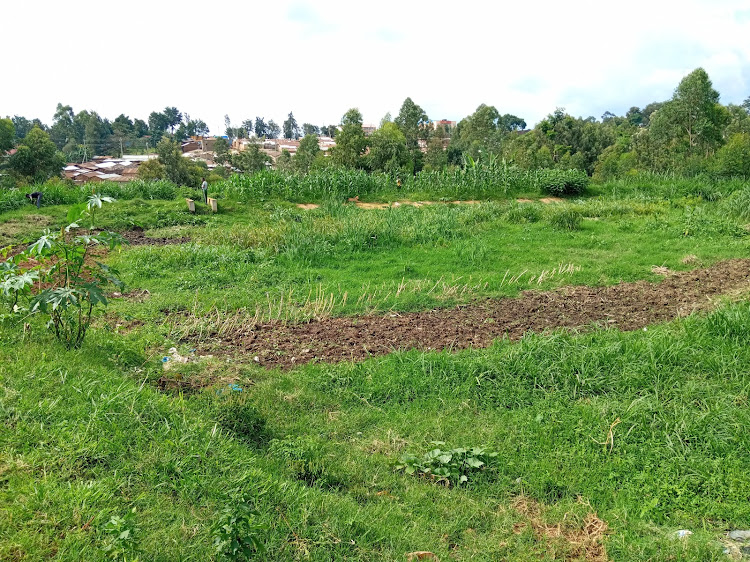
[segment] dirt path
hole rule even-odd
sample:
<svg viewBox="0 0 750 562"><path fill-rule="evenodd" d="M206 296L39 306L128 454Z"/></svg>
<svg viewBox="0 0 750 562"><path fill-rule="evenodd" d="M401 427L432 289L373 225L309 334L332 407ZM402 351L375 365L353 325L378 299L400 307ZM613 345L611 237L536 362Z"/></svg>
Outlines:
<svg viewBox="0 0 750 562"><path fill-rule="evenodd" d="M270 367L279 366L285 368L311 361L337 362L347 360L362 360L370 356L386 354L395 350L415 348L429 350L480 348L489 346L493 340L507 335L511 340L518 340L528 331L540 332L557 328L584 328L596 324L616 327L622 330L634 330L656 323L670 320L710 306L713 298L724 293L750 288L750 259L736 259L718 263L710 268L669 273L660 284L642 281L605 287L571 286L552 291L524 291L521 297L490 300L450 309L439 309L422 312L334 318L293 325L267 324L251 330L233 334L222 342L222 347L257 358L260 364Z"/></svg>

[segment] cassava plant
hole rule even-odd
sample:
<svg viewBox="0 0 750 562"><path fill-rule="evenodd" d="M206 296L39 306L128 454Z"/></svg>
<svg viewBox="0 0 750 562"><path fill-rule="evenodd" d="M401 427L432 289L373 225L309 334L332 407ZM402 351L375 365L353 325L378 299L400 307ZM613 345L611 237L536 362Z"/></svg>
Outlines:
<svg viewBox="0 0 750 562"><path fill-rule="evenodd" d="M30 301L30 311L49 315L48 327L52 329L57 339L69 349L80 347L89 328L94 309L108 306L103 287L110 283L122 290L125 284L117 277L118 272L98 261L92 259L91 250L96 246L102 246L111 250L120 246L124 241L121 235L111 232L75 235L74 230L80 227L76 220L59 231L47 231L27 250L27 256L41 262L38 290ZM79 213L78 220L84 219L93 207L88 206Z"/></svg>
<svg viewBox="0 0 750 562"><path fill-rule="evenodd" d="M9 258L8 253L11 248L4 248L3 255L4 261L0 263L0 300L9 307L8 313L0 315L2 319L9 318L27 308L23 306L24 302L28 304L28 300L32 297L32 289L35 283L39 278L39 271L32 269L21 269L20 264L24 258L23 254L18 254Z"/></svg>

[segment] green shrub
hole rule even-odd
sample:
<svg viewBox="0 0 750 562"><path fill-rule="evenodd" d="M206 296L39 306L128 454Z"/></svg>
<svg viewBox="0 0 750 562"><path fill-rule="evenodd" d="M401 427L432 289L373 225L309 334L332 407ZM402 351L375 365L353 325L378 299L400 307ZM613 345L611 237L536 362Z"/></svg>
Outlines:
<svg viewBox="0 0 750 562"><path fill-rule="evenodd" d="M725 199L722 205L722 209L725 213L744 221L750 221L750 186L733 193L729 198Z"/></svg>
<svg viewBox="0 0 750 562"><path fill-rule="evenodd" d="M562 230L569 230L571 231L580 229L580 227L583 217L580 211L573 208L569 208L563 207L563 208L551 210L549 217L550 224L555 228Z"/></svg>
<svg viewBox="0 0 750 562"><path fill-rule="evenodd" d="M540 188L542 192L553 196L576 195L583 193L589 185L589 179L585 172L575 169L565 170L547 169L540 171Z"/></svg>

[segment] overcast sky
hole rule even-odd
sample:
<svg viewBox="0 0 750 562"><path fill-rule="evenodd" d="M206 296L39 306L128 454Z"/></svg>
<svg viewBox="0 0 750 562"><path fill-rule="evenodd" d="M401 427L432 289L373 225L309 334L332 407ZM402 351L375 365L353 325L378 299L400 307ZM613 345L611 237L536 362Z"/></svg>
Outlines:
<svg viewBox="0 0 750 562"><path fill-rule="evenodd" d="M3 41L0 89L0 116L21 115L51 124L57 102L73 106L74 111L93 110L112 120L121 113L146 120L150 112L172 106L206 122L214 134L223 134L225 113L236 127L244 119L262 116L281 124L291 110L299 123L336 124L349 107L359 107L366 123L378 123L387 111L395 116L408 95L434 119L462 119L482 103L524 118L530 126L561 106L574 116L600 116L607 110L622 116L628 108L668 99L683 76L700 66L707 71L724 103L739 103L750 95L750 2L746 0L632 0L628 2L570 0L565 2L547 0L466 2L387 0L366 3L349 0L241 0L204 1L134 0L124 3L83 0L2 1Z"/></svg>

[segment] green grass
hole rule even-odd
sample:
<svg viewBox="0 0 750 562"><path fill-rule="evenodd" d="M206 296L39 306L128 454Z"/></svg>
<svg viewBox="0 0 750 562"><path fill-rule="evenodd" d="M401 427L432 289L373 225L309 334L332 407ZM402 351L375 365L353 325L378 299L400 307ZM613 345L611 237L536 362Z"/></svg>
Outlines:
<svg viewBox="0 0 750 562"><path fill-rule="evenodd" d="M719 539L726 530L750 527L750 425L747 331L750 307L743 299L702 317L692 317L637 332L528 334L520 343L498 342L488 349L446 353L401 352L356 364L306 365L287 372L261 370L249 357L225 355L176 339L189 319L169 311L193 312L207 328L241 311L288 319L389 310L417 310L571 284L603 285L640 279L656 280L651 265L687 270L682 258L692 254L704 266L729 257L749 257L743 213L730 212L727 202L745 197L741 185L712 202L685 192L669 200L657 184L624 193L622 184L593 187L603 194L551 206L502 200L469 206L447 205L365 211L328 197L318 210L304 211L287 202L222 198L218 215L186 213L183 200L132 198L104 208L98 218L102 226L120 229L138 225L154 236L191 236L191 244L126 248L108 258L131 286L151 291L144 303L114 299L79 351L64 352L36 317L26 327L5 320L0 333L0 560L215 560L213 526L244 501L254 507L254 535L266 548L263 560L404 560L407 552L428 549L444 560L531 560L575 557L574 545L539 532L545 523L574 533L594 511L610 528L603 541L612 560L725 560ZM481 446L498 453L497 461L459 487L446 487L395 469L401 454L422 455L440 440L447 448ZM17 209L0 214L4 243L17 243L63 223L67 205ZM174 344L184 355L212 355L164 372L161 359ZM559 230L552 223L564 211L582 217L578 230ZM519 497L542 507L535 517L512 507ZM162 376L185 383L185 391L166 390ZM679 528L695 532L685 541L672 537Z"/></svg>

